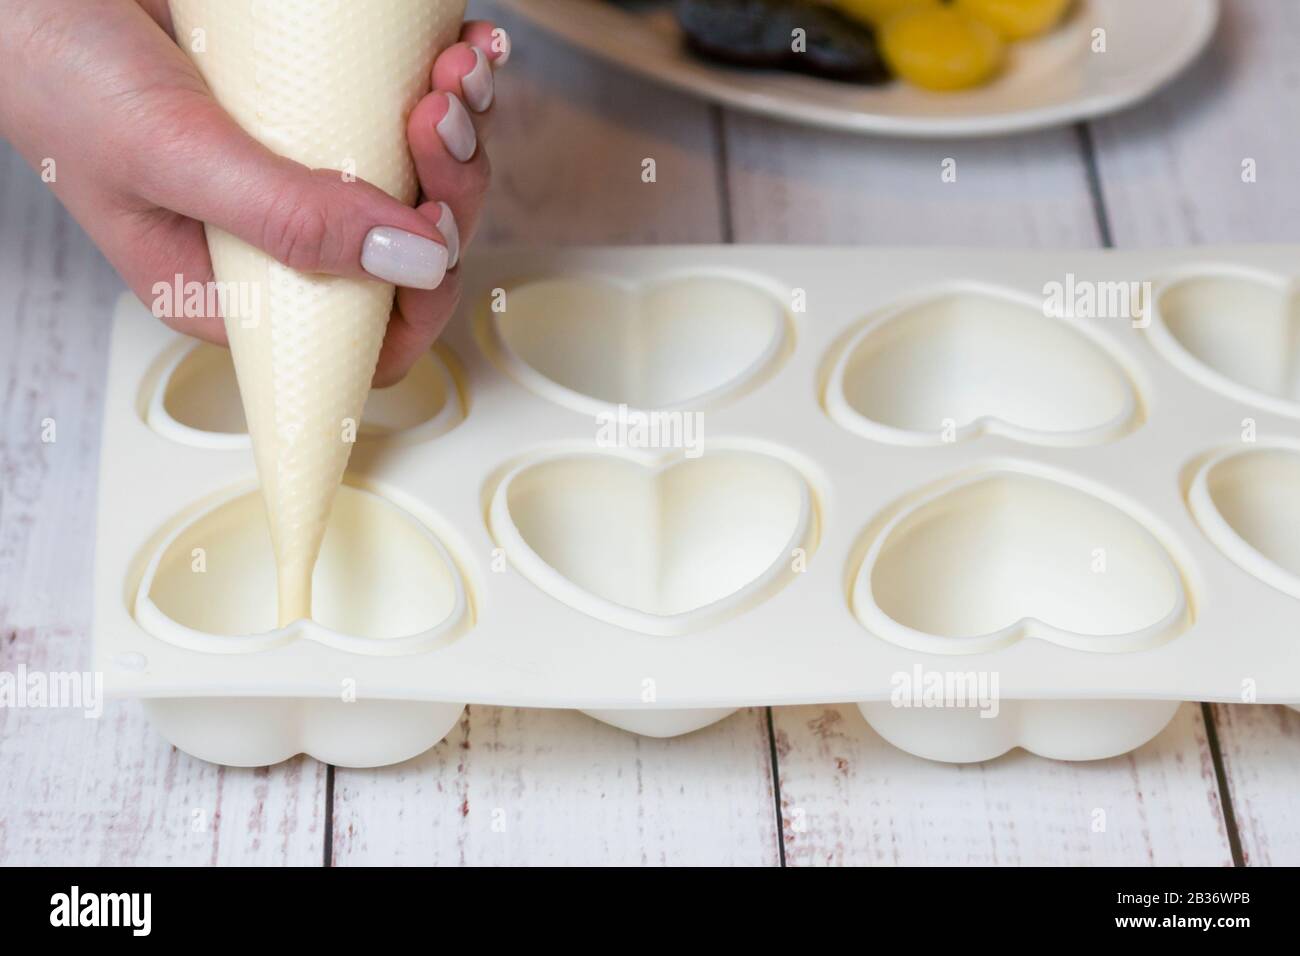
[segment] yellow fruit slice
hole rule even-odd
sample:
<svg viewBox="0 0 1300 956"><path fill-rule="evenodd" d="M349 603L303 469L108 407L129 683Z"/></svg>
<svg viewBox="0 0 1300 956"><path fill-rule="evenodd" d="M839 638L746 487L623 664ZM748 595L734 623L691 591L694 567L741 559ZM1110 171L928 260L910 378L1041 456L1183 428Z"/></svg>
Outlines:
<svg viewBox="0 0 1300 956"><path fill-rule="evenodd" d="M927 7L904 11L889 19L880 30L879 42L882 55L892 71L907 82L926 89L947 91L972 87L988 81L1003 64L1005 47L997 32L986 24L950 7L943 6Z"/></svg>
<svg viewBox="0 0 1300 956"><path fill-rule="evenodd" d="M873 26L879 26L895 14L911 7L923 6L937 6L940 0L828 0L829 4L849 16Z"/></svg>
<svg viewBox="0 0 1300 956"><path fill-rule="evenodd" d="M956 8L985 23L994 29L1005 39L1016 40L1035 36L1049 30L1061 20L1073 0L955 0Z"/></svg>

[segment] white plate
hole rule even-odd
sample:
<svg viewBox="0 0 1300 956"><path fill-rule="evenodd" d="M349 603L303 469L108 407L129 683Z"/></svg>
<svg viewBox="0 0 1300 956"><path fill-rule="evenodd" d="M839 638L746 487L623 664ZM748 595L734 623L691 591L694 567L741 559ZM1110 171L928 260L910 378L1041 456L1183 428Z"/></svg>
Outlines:
<svg viewBox="0 0 1300 956"><path fill-rule="evenodd" d="M1080 0L1066 22L1042 37L1012 45L1009 65L997 80L980 88L956 93L931 93L897 82L875 87L830 81L791 73L730 68L700 60L684 49L668 2L624 9L606 0L503 0L511 9L576 46L667 85L741 109L819 126L883 135L925 137L996 135L1065 124L1119 110L1153 93L1196 58L1214 32L1219 12L1218 0ZM1092 33L1105 29L1106 53L1092 53Z"/></svg>

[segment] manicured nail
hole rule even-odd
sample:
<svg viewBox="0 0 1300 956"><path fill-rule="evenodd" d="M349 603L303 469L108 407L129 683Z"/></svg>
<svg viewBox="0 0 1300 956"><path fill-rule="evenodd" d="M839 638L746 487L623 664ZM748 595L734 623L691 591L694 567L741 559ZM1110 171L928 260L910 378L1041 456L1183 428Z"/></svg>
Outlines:
<svg viewBox="0 0 1300 956"><path fill-rule="evenodd" d="M366 271L377 278L399 286L429 290L438 288L448 267L449 251L447 247L427 238L398 228L382 226L373 228L368 234L363 245L361 264Z"/></svg>
<svg viewBox="0 0 1300 956"><path fill-rule="evenodd" d="M476 135L469 115L459 98L447 92L448 108L446 114L435 126L449 153L459 161L466 162L473 156L477 145Z"/></svg>
<svg viewBox="0 0 1300 956"><path fill-rule="evenodd" d="M455 269L459 259L460 241L458 227L453 213L447 203L439 201L438 205L441 211L436 227L447 243L448 259L447 269Z"/></svg>
<svg viewBox="0 0 1300 956"><path fill-rule="evenodd" d="M486 56L479 48L473 48L476 62L473 68L462 78L461 82L466 104L473 110L480 113L489 108L492 102L494 93L494 78Z"/></svg>
<svg viewBox="0 0 1300 956"><path fill-rule="evenodd" d="M491 49L499 55L491 62L494 69L505 65L510 55L512 46L510 36L504 28L497 27L492 32Z"/></svg>

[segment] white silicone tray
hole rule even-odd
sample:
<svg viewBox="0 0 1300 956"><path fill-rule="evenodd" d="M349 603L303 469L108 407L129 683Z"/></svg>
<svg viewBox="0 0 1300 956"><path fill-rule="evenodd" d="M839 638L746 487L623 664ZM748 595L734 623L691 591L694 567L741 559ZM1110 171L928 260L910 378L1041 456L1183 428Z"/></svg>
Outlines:
<svg viewBox="0 0 1300 956"><path fill-rule="evenodd" d="M228 357L170 333L133 300L118 306L107 393L96 564L96 660L114 694L142 698L162 733L183 749L217 762L261 765L304 751L340 765L374 765L406 759L442 739L466 703L575 708L632 731L663 736L695 730L742 706L855 701L878 732L904 749L941 760L984 760L1017 745L1059 759L1088 759L1124 752L1157 734L1182 700L1300 702L1300 249L1257 247L1138 252L1037 252L754 247L479 252L465 265L465 305L437 348L401 387L372 397L316 574L316 618L276 631L273 562ZM1084 311L1093 292L1109 317L1046 316L1049 283ZM1147 283L1137 316L1122 313L1117 283ZM637 408L682 414L657 416L638 431Z"/></svg>

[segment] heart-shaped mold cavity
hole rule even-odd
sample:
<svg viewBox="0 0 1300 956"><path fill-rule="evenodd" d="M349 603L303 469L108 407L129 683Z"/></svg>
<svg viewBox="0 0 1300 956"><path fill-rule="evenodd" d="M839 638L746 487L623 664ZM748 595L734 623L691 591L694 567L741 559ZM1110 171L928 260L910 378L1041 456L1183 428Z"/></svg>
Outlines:
<svg viewBox="0 0 1300 956"><path fill-rule="evenodd" d="M802 474L783 460L755 452L722 449L695 459L681 458L657 465L608 454L574 454L531 460L515 467L497 486L490 508L490 527L513 567L545 592L583 613L631 630L658 635L676 635L698 630L755 606L794 578L795 548L810 557L815 544L816 520L812 494Z"/></svg>
<svg viewBox="0 0 1300 956"><path fill-rule="evenodd" d="M1189 506L1206 537L1234 563L1257 578L1292 597L1300 598L1300 449L1289 447L1266 447L1257 449L1228 451L1212 457L1196 473L1188 493Z"/></svg>
<svg viewBox="0 0 1300 956"><path fill-rule="evenodd" d="M209 448L245 448L250 446L233 362L227 349L205 343L196 343L179 350L165 365L147 404L146 420L156 431L179 442ZM463 418L463 405L448 363L449 359L440 347L420 357L402 381L388 388L371 390L357 434L359 440L402 433L406 439L430 439L453 429Z"/></svg>
<svg viewBox="0 0 1300 956"><path fill-rule="evenodd" d="M148 564L137 594L134 616L154 637L197 650L230 653L262 650L305 637L346 651L376 655L414 653L446 644L468 626L468 601L459 571L438 537L424 524L379 495L345 484L338 491L313 577L313 618L277 628L276 566L263 504L255 489L225 500L178 528L162 542Z"/></svg>
<svg viewBox="0 0 1300 956"><path fill-rule="evenodd" d="M894 309L868 322L846 342L828 377L823 401L831 418L847 430L875 440L908 445L934 445L992 433L1031 444L1060 446L1089 445L1113 440L1140 424L1141 407L1135 385L1116 354L1081 323L1045 316L1040 301L973 288L957 290Z"/></svg>
<svg viewBox="0 0 1300 956"><path fill-rule="evenodd" d="M1300 295L1295 285L1279 277L1247 270L1205 269L1186 277L1174 278L1160 285L1154 296L1155 304L1149 333L1155 347L1172 363L1191 378L1223 395L1281 414L1300 418Z"/></svg>
<svg viewBox="0 0 1300 956"><path fill-rule="evenodd" d="M1090 492L1033 474L997 469L947 484L896 509L873 536L853 584L853 608L861 623L874 634L912 649L938 653L974 653L992 650L1031 636L1085 651L1129 651L1152 647L1175 636L1190 623L1190 605L1182 575L1165 547L1137 517Z"/></svg>
<svg viewBox="0 0 1300 956"><path fill-rule="evenodd" d="M751 283L726 276L700 275L664 280L640 286L591 277L541 279L510 288L502 311L487 310L489 351L506 372L534 392L557 403L583 412L600 413L620 405L644 411L705 407L756 383L786 351L789 335L787 313L774 295Z"/></svg>

